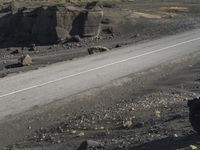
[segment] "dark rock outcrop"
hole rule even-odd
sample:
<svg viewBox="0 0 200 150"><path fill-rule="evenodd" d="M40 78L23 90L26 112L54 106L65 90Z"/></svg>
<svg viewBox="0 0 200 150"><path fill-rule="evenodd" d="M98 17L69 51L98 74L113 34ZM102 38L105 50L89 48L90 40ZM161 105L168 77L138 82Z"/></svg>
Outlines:
<svg viewBox="0 0 200 150"><path fill-rule="evenodd" d="M70 39L70 37L78 36L82 37L89 37L98 36L100 29L101 22L103 15L103 11L100 9L87 9L79 7L70 6L62 5L56 5L52 6L48 6L32 7L29 8L25 7L17 8L12 7L12 13L8 13L7 15L0 17L0 42L7 41L14 41L20 43L36 43L45 44L56 43L60 41L65 41L66 39Z"/></svg>
<svg viewBox="0 0 200 150"><path fill-rule="evenodd" d="M189 115L189 119L194 130L200 134L200 98L196 98L192 100L189 100L188 102L188 106L190 111Z"/></svg>

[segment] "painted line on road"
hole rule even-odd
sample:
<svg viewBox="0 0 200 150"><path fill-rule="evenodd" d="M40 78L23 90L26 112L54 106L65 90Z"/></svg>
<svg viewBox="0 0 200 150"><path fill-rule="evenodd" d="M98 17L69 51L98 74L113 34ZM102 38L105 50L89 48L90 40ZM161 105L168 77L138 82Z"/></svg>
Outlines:
<svg viewBox="0 0 200 150"><path fill-rule="evenodd" d="M171 46L166 47L156 50L142 54L135 56L131 57L118 61L112 63L106 64L105 65L94 68L84 71L74 74L66 76L50 81L40 84L29 87L19 90L14 91L6 94L0 95L0 98L6 97L12 95L26 91L36 88L45 86L46 85L54 83L65 79L77 76L83 74L97 70L107 67L121 63L126 62L130 60L131 60L144 56L148 55L162 51L166 50L167 49L173 48L181 45L195 41L200 40L200 36L199 38L192 39L187 41L181 42Z"/></svg>

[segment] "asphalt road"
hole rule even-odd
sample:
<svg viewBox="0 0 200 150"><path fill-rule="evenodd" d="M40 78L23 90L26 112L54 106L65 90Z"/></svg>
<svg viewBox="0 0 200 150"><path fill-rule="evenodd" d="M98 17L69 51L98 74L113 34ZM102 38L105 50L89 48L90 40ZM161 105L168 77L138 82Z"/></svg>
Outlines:
<svg viewBox="0 0 200 150"><path fill-rule="evenodd" d="M171 60L179 58L192 53L200 51L200 30L194 30L192 31L173 36L171 36L137 45L132 45L113 51L91 56L81 58L70 61L54 64L47 67L36 70L18 74L3 78L0 79L0 120L8 115L15 114L28 110L36 105L41 105L50 103L50 102L70 96L92 88L98 87L115 79L158 65L165 62L170 62Z"/></svg>

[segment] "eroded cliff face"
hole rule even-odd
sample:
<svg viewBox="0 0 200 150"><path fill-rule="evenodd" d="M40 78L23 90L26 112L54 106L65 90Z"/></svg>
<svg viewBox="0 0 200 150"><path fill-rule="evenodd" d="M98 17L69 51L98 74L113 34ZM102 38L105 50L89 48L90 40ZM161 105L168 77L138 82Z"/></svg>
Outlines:
<svg viewBox="0 0 200 150"><path fill-rule="evenodd" d="M38 43L45 44L56 43L60 41L64 41L69 39L72 37L77 35L81 37L91 37L96 36L100 33L101 27L101 21L103 17L103 11L100 9L87 9L80 7L69 6L63 5L56 5L52 6L42 6L29 8L25 7L18 8L16 9L12 9L12 12L5 14L0 19L0 42L6 41L30 43Z"/></svg>

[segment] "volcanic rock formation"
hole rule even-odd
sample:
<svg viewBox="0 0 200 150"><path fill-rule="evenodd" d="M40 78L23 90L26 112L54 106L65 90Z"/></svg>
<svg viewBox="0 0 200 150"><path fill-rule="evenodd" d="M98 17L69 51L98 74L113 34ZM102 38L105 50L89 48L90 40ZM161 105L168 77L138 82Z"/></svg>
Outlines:
<svg viewBox="0 0 200 150"><path fill-rule="evenodd" d="M0 17L0 42L5 41L10 41L10 42L14 41L18 43L36 43L45 44L56 43L60 41L64 41L69 38L77 35L81 37L89 37L98 36L100 29L101 21L103 16L103 12L100 8L98 9L93 8L89 9L81 7L68 6L64 5L43 6L31 7L20 7L12 8L12 12L6 14Z"/></svg>

